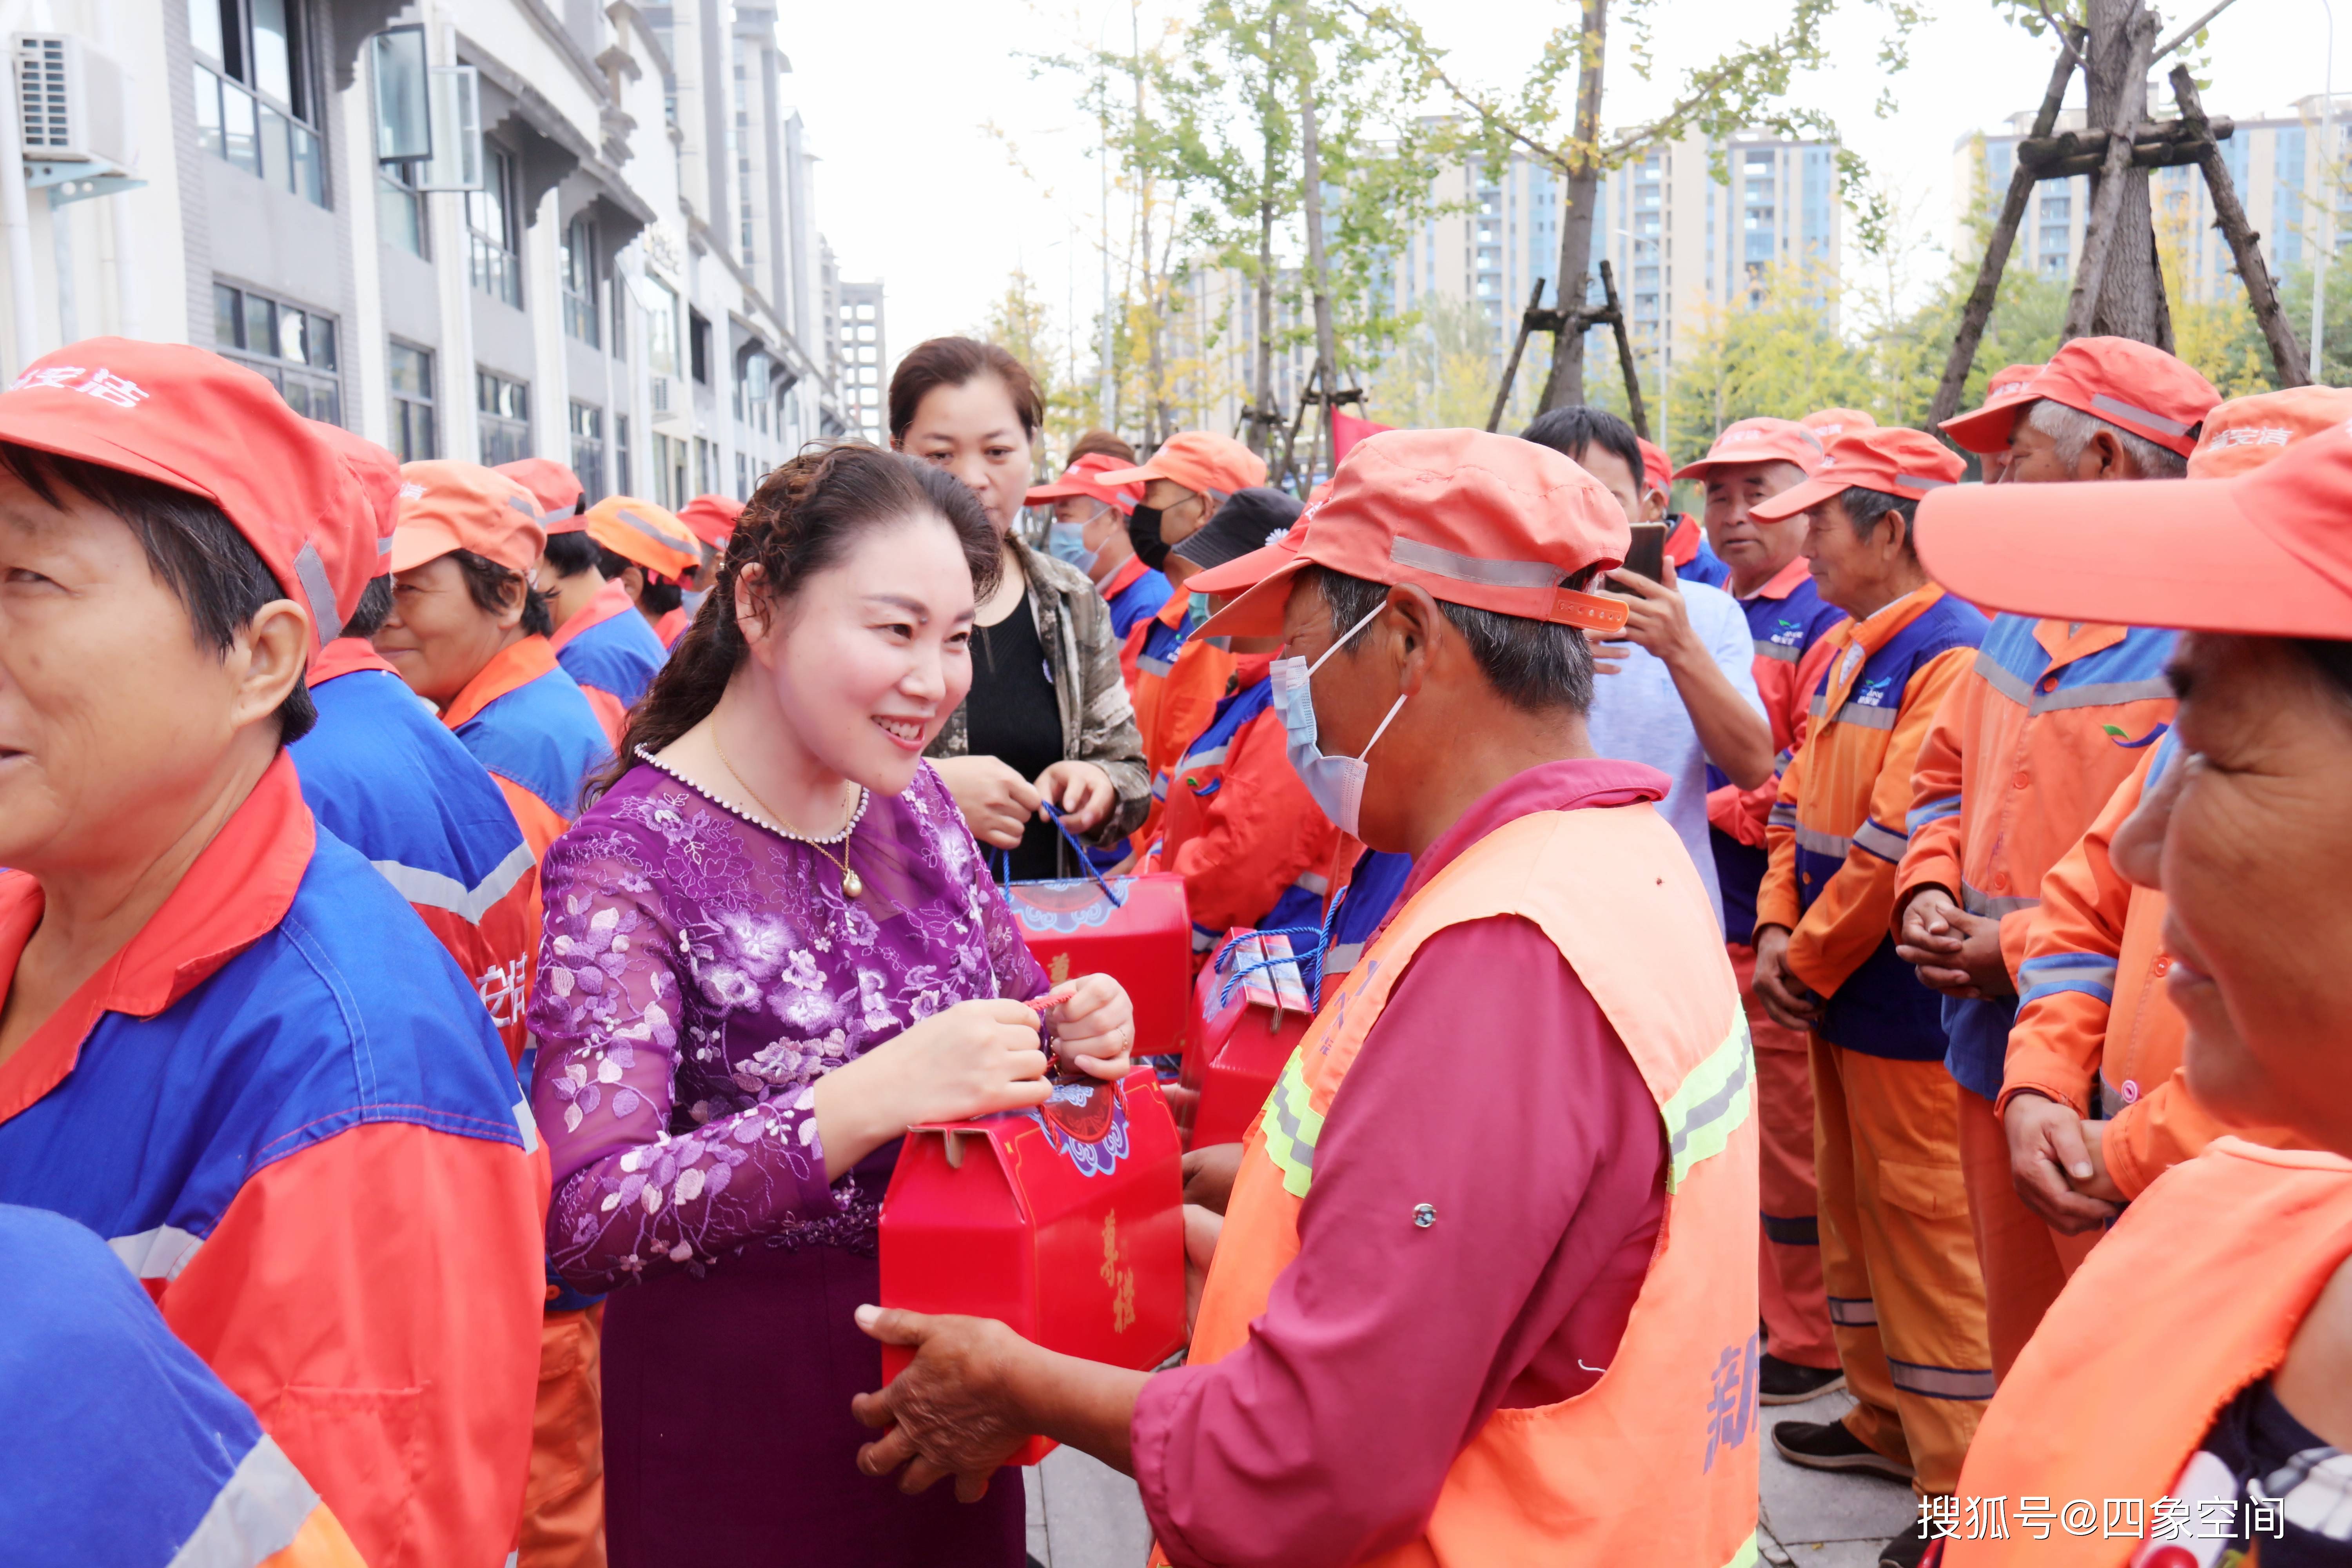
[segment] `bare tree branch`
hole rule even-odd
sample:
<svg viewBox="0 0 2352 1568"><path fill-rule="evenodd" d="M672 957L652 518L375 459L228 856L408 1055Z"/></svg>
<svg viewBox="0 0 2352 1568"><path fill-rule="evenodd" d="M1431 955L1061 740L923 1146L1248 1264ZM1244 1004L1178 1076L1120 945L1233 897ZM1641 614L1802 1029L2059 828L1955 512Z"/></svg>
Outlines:
<svg viewBox="0 0 2352 1568"><path fill-rule="evenodd" d="M2196 20L2179 31L2170 39L2157 47L2152 59L2159 60L2189 41L2200 32L2232 4L2235 0L2221 0Z"/></svg>

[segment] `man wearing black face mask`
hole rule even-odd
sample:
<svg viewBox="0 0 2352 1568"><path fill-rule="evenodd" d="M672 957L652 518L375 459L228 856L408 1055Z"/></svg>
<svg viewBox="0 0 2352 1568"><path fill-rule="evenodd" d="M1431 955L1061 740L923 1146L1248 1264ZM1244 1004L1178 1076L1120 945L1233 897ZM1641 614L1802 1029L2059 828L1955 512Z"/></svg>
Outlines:
<svg viewBox="0 0 2352 1568"><path fill-rule="evenodd" d="M1239 442L1213 432L1190 431L1175 435L1143 464L1095 476L1097 484L1144 484L1144 499L1127 521L1131 543L1145 565L1166 574L1176 590L1156 617L1139 623L1130 631L1124 660L1137 669L1132 697L1146 760L1155 783L1150 814L1130 842L1139 851L1148 849L1157 837L1165 800L1165 780L1190 741L1206 725L1232 675L1233 657L1222 646L1189 640L1201 617L1191 616L1181 581L1197 568L1170 549L1197 532L1234 492L1265 483L1266 464Z"/></svg>

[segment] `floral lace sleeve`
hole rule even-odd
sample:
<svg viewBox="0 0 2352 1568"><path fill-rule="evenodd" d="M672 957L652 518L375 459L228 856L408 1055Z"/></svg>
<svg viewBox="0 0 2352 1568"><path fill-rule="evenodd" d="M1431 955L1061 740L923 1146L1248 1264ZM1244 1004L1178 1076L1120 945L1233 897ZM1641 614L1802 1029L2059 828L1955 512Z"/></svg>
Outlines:
<svg viewBox="0 0 2352 1568"><path fill-rule="evenodd" d="M698 1024L690 986L697 936L670 921L631 834L619 830L569 835L551 849L544 873L545 916L538 987L528 1014L537 1049L533 1105L551 1152L555 1185L547 1225L550 1258L574 1289L596 1292L703 1260L802 1219L830 1217L844 1202L829 1190L809 1082L798 1073L773 1087L756 1074L719 1115L706 1101L690 1108L691 1131L672 1133L682 1048L715 1059L723 1050L718 1031Z"/></svg>

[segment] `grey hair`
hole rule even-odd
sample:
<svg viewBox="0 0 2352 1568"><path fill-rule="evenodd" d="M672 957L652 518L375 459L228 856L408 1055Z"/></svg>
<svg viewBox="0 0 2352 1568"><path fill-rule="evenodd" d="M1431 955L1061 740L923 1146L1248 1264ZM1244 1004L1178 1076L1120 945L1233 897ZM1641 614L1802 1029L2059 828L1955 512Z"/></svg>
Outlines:
<svg viewBox="0 0 2352 1568"><path fill-rule="evenodd" d="M2095 435L2103 430L2111 436L2132 464L2137 477L2144 479L2185 479L2188 460L2171 449L2085 412L2044 397L2028 405L2021 416L2024 424L2052 438L2061 462L2070 467L2077 462Z"/></svg>
<svg viewBox="0 0 2352 1568"><path fill-rule="evenodd" d="M1565 709L1580 715L1588 713L1593 700L1595 673L1591 645L1579 628L1438 600L1442 613L1464 637L1482 674L1510 706L1533 713ZM1391 591L1388 585L1316 567L1318 586L1337 633L1342 633L1378 610ZM1590 580L1591 573L1561 585L1579 588Z"/></svg>
<svg viewBox="0 0 2352 1568"><path fill-rule="evenodd" d="M1906 551L1914 552L1914 531L1917 501L1914 499L1861 487L1848 487L1839 498L1847 519L1858 537L1866 541L1880 521L1892 513L1901 521L1901 542Z"/></svg>

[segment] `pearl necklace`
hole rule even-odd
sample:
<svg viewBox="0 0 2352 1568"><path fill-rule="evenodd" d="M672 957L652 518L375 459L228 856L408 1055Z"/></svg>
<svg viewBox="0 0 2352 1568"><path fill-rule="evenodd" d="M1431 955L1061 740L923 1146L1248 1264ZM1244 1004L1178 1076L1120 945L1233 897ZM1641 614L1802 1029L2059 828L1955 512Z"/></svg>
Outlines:
<svg viewBox="0 0 2352 1568"><path fill-rule="evenodd" d="M843 897L854 900L863 897L863 879L846 864L847 842L862 820L870 798L867 789L857 785L857 801L845 825L835 834L818 837L794 830L757 795L728 757L714 723L710 731L714 748L726 770L782 837L808 845L841 870ZM825 847L834 844L845 846L838 857Z"/></svg>

